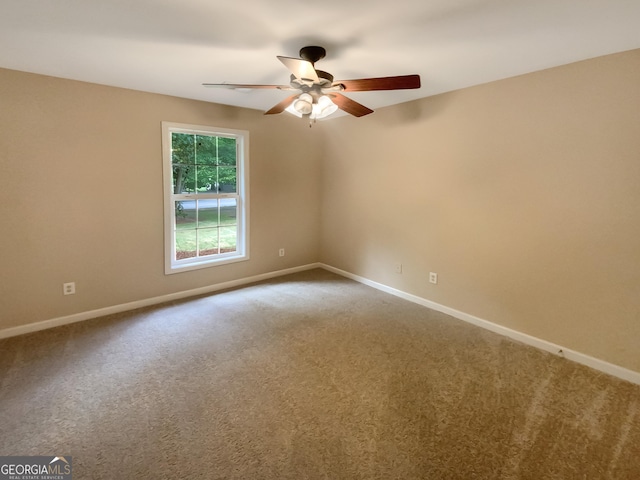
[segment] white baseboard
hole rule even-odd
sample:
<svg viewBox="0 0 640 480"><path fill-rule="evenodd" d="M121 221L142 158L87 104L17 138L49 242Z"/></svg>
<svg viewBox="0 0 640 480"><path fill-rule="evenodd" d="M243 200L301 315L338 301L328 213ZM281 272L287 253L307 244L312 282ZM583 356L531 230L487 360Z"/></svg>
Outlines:
<svg viewBox="0 0 640 480"><path fill-rule="evenodd" d="M123 312L172 301L245 285L281 276L321 267L320 263L314 263L253 276L203 287L150 298L70 315L0 330L0 339L21 335L86 320Z"/></svg>
<svg viewBox="0 0 640 480"><path fill-rule="evenodd" d="M222 290L312 269L321 268L412 302L449 315L453 317L523 343L552 353L632 383L640 385L640 373L625 368L511 329L434 302L322 263L313 263L305 265L271 272L199 288L112 306L0 330L0 339L24 334L109 315Z"/></svg>
<svg viewBox="0 0 640 480"><path fill-rule="evenodd" d="M337 274L412 302L449 315L453 317L539 349L544 350L629 382L640 385L640 373L590 356L538 338L525 334L466 313L402 291L351 273L320 263L320 267Z"/></svg>

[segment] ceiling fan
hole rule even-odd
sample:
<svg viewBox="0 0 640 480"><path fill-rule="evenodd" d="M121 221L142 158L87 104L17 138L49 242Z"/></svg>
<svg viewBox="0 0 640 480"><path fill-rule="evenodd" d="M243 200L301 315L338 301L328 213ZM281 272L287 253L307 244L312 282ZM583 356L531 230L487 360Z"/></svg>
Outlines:
<svg viewBox="0 0 640 480"><path fill-rule="evenodd" d="M418 74L397 76L334 81L334 76L327 72L315 69L314 64L326 55L325 48L318 46L305 46L299 52L300 58L276 56L291 72L290 85L228 84L203 83L207 87L220 87L232 89L277 89L287 91L297 91L267 111L264 115L277 114L287 111L301 118L309 118L311 121L329 116L339 109L354 116L359 117L372 113L371 109L345 96L342 92L350 92L384 90L413 89L420 88L420 78Z"/></svg>

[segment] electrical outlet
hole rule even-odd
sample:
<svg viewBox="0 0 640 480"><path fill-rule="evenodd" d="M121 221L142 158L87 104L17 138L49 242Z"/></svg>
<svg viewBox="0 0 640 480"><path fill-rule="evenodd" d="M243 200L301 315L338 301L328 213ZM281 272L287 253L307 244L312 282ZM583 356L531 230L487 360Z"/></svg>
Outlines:
<svg viewBox="0 0 640 480"><path fill-rule="evenodd" d="M75 282L70 282L68 283L64 283L63 286L63 294L66 295L71 295L76 293L75 288Z"/></svg>
<svg viewBox="0 0 640 480"><path fill-rule="evenodd" d="M284 248L280 248L279 251L279 255L280 257L284 257L285 255L285 250Z"/></svg>
<svg viewBox="0 0 640 480"><path fill-rule="evenodd" d="M395 266L395 272L399 274L403 273L402 272L402 264L400 263L396 263Z"/></svg>
<svg viewBox="0 0 640 480"><path fill-rule="evenodd" d="M433 284L437 284L438 282L438 274L434 272L430 272L429 275L429 282Z"/></svg>

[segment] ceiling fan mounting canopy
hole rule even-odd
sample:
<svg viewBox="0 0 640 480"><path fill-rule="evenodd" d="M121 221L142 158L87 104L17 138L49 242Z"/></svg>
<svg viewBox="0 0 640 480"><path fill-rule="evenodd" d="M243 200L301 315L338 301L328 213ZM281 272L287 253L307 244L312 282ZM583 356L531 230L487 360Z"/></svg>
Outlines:
<svg viewBox="0 0 640 480"><path fill-rule="evenodd" d="M300 58L304 60L308 61L314 64L318 61L326 56L326 51L323 47L319 46L305 46L300 49L299 54Z"/></svg>
<svg viewBox="0 0 640 480"><path fill-rule="evenodd" d="M276 56L291 71L290 84L284 85L230 84L226 83L218 84L205 83L204 86L236 89L240 88L294 90L300 91L288 97L264 113L267 114L278 114L286 110L298 116L307 117L313 120L330 115L338 108L354 116L359 117L372 113L371 109L345 96L340 92L410 89L420 88L420 78L417 74L397 76L334 81L333 74L320 70L316 70L314 64L326 56L326 50L320 46L305 46L299 50L299 58Z"/></svg>

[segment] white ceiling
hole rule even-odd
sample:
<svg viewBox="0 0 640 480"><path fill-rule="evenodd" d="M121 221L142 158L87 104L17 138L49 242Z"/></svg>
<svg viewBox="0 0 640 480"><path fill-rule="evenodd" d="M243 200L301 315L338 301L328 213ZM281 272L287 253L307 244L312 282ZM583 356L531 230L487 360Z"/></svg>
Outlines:
<svg viewBox="0 0 640 480"><path fill-rule="evenodd" d="M318 44L327 48L327 57L316 64L317 68L331 72L337 80L420 73L423 87L417 90L349 93L350 97L374 109L385 106L589 58L640 47L640 0L359 0L245 0L233 1L207 0L2 0L0 6L0 67L256 109L266 110L291 93L274 90L242 91L201 87L202 82L288 84L289 71L276 59L276 55L297 57L301 46Z"/></svg>

